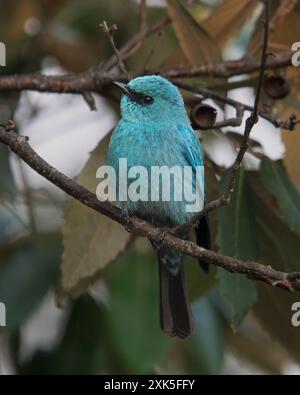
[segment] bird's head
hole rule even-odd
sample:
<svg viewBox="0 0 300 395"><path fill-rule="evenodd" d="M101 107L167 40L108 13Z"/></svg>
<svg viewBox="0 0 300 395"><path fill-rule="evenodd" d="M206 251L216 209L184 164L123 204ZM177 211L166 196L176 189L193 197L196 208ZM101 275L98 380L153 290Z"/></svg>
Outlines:
<svg viewBox="0 0 300 395"><path fill-rule="evenodd" d="M121 88L124 94L121 101L121 105L122 117L133 122L140 122L147 123L151 122L170 123L175 122L177 123L188 122L188 119L183 100L178 88L165 78L158 76L144 76L133 79L127 84L120 83L116 82L115 84L120 88Z"/></svg>

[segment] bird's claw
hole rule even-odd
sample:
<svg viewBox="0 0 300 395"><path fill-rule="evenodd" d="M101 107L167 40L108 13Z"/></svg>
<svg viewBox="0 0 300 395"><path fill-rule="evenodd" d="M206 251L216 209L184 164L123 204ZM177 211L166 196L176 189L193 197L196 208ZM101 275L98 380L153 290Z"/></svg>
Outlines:
<svg viewBox="0 0 300 395"><path fill-rule="evenodd" d="M125 209L122 209L121 217L122 221L124 227L127 232L131 232L132 229L130 228L129 223L130 218L131 214L128 208L123 208Z"/></svg>
<svg viewBox="0 0 300 395"><path fill-rule="evenodd" d="M163 247L164 242L167 234L168 233L168 229L167 227L163 227L162 229L161 227L161 231L156 241L156 248L159 250L161 250Z"/></svg>

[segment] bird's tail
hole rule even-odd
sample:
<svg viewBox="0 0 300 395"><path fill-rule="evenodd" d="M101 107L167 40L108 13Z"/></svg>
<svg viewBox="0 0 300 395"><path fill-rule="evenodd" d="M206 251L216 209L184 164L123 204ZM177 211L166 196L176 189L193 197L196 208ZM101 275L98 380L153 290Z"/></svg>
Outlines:
<svg viewBox="0 0 300 395"><path fill-rule="evenodd" d="M187 298L186 284L183 264L181 263L179 271L176 275L172 274L168 269L166 263L159 258L160 295L160 322L163 332L168 335L177 337L184 339L191 335L194 327L193 322L193 318Z"/></svg>

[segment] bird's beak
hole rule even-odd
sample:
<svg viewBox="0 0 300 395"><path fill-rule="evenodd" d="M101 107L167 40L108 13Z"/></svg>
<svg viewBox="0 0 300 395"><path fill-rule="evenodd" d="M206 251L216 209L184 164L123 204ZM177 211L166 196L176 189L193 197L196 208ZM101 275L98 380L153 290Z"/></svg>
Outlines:
<svg viewBox="0 0 300 395"><path fill-rule="evenodd" d="M128 96L131 100L137 103L141 103L144 95L130 88L127 84L120 82L117 81L112 83L122 90L124 94Z"/></svg>

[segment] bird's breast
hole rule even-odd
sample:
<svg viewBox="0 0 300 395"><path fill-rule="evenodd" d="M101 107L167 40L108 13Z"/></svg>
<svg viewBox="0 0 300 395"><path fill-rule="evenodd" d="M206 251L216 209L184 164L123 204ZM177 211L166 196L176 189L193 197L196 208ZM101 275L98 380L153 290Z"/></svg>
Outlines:
<svg viewBox="0 0 300 395"><path fill-rule="evenodd" d="M147 189L147 199L143 200L133 201L129 198L126 202L119 202L121 207L126 208L143 218L149 220L158 225L171 225L185 223L192 215L185 210L185 203L183 194L181 200L175 197L175 193L179 187L183 188L183 184L182 174L176 173L170 176L170 184L164 184L164 180L168 179L168 173L165 178L161 177L158 182L154 176L155 168L163 168L170 169L175 167L183 169L184 167L189 165L184 154L183 148L186 143L184 138L176 128L168 127L162 128L157 125L148 125L138 126L125 124L115 132L112 137L109 149L108 164L112 165L116 170L118 181L121 174L129 173L130 169L141 167L147 171L146 175L144 171L138 175L141 188ZM122 166L126 165L126 171L120 168L120 159L122 159ZM129 189L134 179L127 183ZM167 192L163 192L163 188L167 189ZM156 196L155 200L152 196Z"/></svg>

